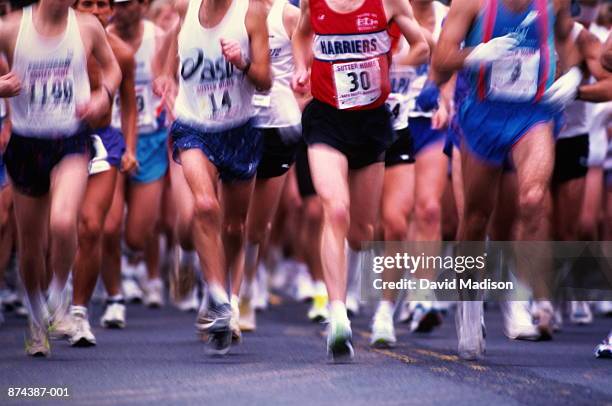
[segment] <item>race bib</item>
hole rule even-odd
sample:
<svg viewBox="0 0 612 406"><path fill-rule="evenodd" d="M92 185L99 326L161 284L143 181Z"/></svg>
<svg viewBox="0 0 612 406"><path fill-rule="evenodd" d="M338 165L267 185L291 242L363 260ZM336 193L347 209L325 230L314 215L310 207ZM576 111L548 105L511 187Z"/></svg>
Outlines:
<svg viewBox="0 0 612 406"><path fill-rule="evenodd" d="M33 121L49 123L59 123L74 119L76 107L74 93L74 76L69 62L64 62L59 63L51 62L43 64L30 65L26 71L24 83L28 98L27 107L27 116Z"/></svg>
<svg viewBox="0 0 612 406"><path fill-rule="evenodd" d="M137 122L138 127L149 126L153 125L155 120L155 114L153 110L153 101L152 92L150 86L144 85L136 85L135 89L136 93L136 104L138 117Z"/></svg>
<svg viewBox="0 0 612 406"><path fill-rule="evenodd" d="M370 59L370 60L337 64L333 65L334 82L336 91L337 103L339 109L346 109L369 105L376 101L381 95L381 71L378 59Z"/></svg>
<svg viewBox="0 0 612 406"><path fill-rule="evenodd" d="M538 49L522 48L518 48L512 52L510 56L494 62L491 69L489 92L489 98L495 100L520 101L529 101L533 99L537 91L538 85L540 58L540 53Z"/></svg>
<svg viewBox="0 0 612 406"><path fill-rule="evenodd" d="M229 119L234 115L236 108L229 88L219 88L215 85L211 85L212 89L206 89L206 87L199 89L197 94L199 111L202 112L202 116L204 120L212 120L221 121Z"/></svg>
<svg viewBox="0 0 612 406"><path fill-rule="evenodd" d="M268 93L256 93L253 95L252 102L253 106L259 108L270 108L271 104L271 95Z"/></svg>
<svg viewBox="0 0 612 406"><path fill-rule="evenodd" d="M387 99L386 104L391 113L394 129L402 129L408 126L408 103L405 96L400 94L395 93L391 93Z"/></svg>

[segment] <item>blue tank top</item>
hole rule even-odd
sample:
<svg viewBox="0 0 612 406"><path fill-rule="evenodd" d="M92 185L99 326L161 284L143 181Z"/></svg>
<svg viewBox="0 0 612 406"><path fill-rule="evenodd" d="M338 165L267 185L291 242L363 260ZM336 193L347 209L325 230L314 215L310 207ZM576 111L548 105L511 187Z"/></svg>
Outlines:
<svg viewBox="0 0 612 406"><path fill-rule="evenodd" d="M465 47L473 47L492 39L510 34L519 39L519 43L511 55L488 66L481 66L477 71L471 70L468 77L472 91L471 96L481 101L491 101L517 103L538 102L547 88L553 83L555 77L556 61L554 45L554 33L555 15L552 0L533 0L525 10L519 13L509 10L502 0L485 0L485 6L476 19L465 40Z"/></svg>

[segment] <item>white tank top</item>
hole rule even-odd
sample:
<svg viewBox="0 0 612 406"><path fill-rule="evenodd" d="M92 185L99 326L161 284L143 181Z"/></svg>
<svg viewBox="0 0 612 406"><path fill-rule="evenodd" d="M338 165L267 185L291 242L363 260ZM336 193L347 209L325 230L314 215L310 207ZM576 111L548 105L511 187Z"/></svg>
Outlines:
<svg viewBox="0 0 612 406"><path fill-rule="evenodd" d="M154 95L152 85L154 79L152 69L152 63L156 53L156 26L150 21L144 20L143 37L140 45L135 55L136 68L135 75L135 84L138 132L141 134L150 133L157 131L159 127L157 119L159 115L161 103L161 99ZM121 130L120 98L117 94L113 111L112 126Z"/></svg>
<svg viewBox="0 0 612 406"><path fill-rule="evenodd" d="M416 70L417 76L411 83L409 94L409 117L432 117L434 112L425 112L419 111L416 107L416 99L423 88L427 80L429 71L429 64L424 64L417 67ZM437 42L439 38L444 20L448 13L448 7L437 1L432 2L434 12L435 22L434 29L432 33L433 39Z"/></svg>
<svg viewBox="0 0 612 406"><path fill-rule="evenodd" d="M76 106L87 103L90 98L90 86L87 70L86 56L75 14L71 8L68 12L68 22L64 34L53 38L42 37L36 30L33 23L33 7L24 8L15 48L12 69L20 78L23 90L19 95L10 99L13 130L23 136L34 137L66 137L74 135L81 126L81 121L75 116Z"/></svg>
<svg viewBox="0 0 612 406"><path fill-rule="evenodd" d="M290 85L294 67L291 41L286 31L283 19L285 6L293 7L288 4L287 0L275 0L268 14L267 22L269 33L269 43L271 63L271 68L273 75L273 84L270 91L263 93L257 92L253 98L253 104L256 112L255 123L256 128L279 128L299 125L301 121L301 112Z"/></svg>
<svg viewBox="0 0 612 406"><path fill-rule="evenodd" d="M244 57L250 59L250 41L245 25L245 20L250 1L242 0L233 0L221 22L213 28L203 28L199 20L199 11L202 0L190 0L187 12L178 39L178 50L180 61L179 72L179 90L175 105L175 116L178 120L195 126L206 131L218 132L244 125L254 114L252 103L254 87L245 74L223 58L220 43L221 38L239 41Z"/></svg>
<svg viewBox="0 0 612 406"><path fill-rule="evenodd" d="M589 133L589 122L588 105L585 101L575 100L566 107L565 114L565 124L558 137L560 139L576 137L576 136ZM578 37L584 28L580 23L574 21L574 25L570 35L573 43L575 43ZM588 77L583 80L583 84L588 83L589 79Z"/></svg>
<svg viewBox="0 0 612 406"><path fill-rule="evenodd" d="M6 104L6 100L4 99L0 99L0 121L6 117L7 113ZM0 53L0 60L5 61L6 61L4 54Z"/></svg>

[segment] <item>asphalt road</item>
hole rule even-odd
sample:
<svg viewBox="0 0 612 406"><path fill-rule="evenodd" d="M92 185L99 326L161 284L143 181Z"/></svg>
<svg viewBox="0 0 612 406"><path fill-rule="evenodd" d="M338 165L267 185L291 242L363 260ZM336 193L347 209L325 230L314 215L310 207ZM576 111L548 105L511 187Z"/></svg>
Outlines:
<svg viewBox="0 0 612 406"><path fill-rule="evenodd" d="M308 404L319 405L399 405L416 404L471 405L558 404L612 405L612 360L596 360L592 354L593 347L612 329L612 319L599 319L591 326L567 326L551 343L510 342L501 334L501 315L494 309L487 312L487 358L480 362L464 362L455 356L456 340L453 318L448 316L441 328L428 335L410 335L403 325L398 328L398 347L392 350L375 350L368 347L369 317L362 316L353 321L356 355L355 363L338 365L329 363L326 358L322 327L306 321L306 305L286 301L259 315L257 332L246 335L242 344L233 348L229 356L217 358L206 355L204 344L196 339L193 323L196 315L181 313L170 308L152 310L133 305L128 308L128 327L122 331L97 328L102 306L95 306L92 318L99 346L92 348L70 348L67 342L53 342L51 358L47 359L30 359L24 355L25 321L10 315L0 330L0 404L52 404L107 405L157 404L232 405ZM8 399L8 387L38 387L68 387L70 397L65 399Z"/></svg>

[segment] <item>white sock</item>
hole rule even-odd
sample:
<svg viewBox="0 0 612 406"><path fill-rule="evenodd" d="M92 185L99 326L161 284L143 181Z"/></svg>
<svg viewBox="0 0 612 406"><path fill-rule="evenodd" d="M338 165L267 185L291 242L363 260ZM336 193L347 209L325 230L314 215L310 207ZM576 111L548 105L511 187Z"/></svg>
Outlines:
<svg viewBox="0 0 612 406"><path fill-rule="evenodd" d="M315 295L318 296L328 296L326 287L325 283L321 280L319 280L314 282L314 287Z"/></svg>
<svg viewBox="0 0 612 406"><path fill-rule="evenodd" d="M24 303L28 311L29 316L29 320L37 327L47 329L49 320L49 313L45 302L42 293L38 291L31 293L26 291L24 297Z"/></svg>
<svg viewBox="0 0 612 406"><path fill-rule="evenodd" d="M257 265L259 250L259 244L255 244L247 241L245 249L245 269L255 269L255 277L257 272ZM248 277L245 272L245 277L243 281L243 285L242 289L244 298L248 300L252 298L253 294L253 280Z"/></svg>
<svg viewBox="0 0 612 406"><path fill-rule="evenodd" d="M88 310L86 306L84 306L72 305L70 309L70 314L72 315L77 314L81 314L86 320L88 317Z"/></svg>
<svg viewBox="0 0 612 406"><path fill-rule="evenodd" d="M331 322L336 323L349 323L346 306L344 302L339 300L333 300L330 305L330 316Z"/></svg>
<svg viewBox="0 0 612 406"><path fill-rule="evenodd" d="M230 303L227 292L226 291L223 287L218 284L214 283L216 284L210 284L209 287L209 293L214 301L221 304L225 304Z"/></svg>
<svg viewBox="0 0 612 406"><path fill-rule="evenodd" d="M377 312L382 311L384 311L393 314L394 310L394 305L392 301L385 300L381 300L378 306L378 308Z"/></svg>
<svg viewBox="0 0 612 406"><path fill-rule="evenodd" d="M67 304L68 299L65 290L66 286L65 282L63 285L54 275L49 287L48 294L48 301L47 301L49 309L53 314L50 316L55 317L60 315L59 312L62 312Z"/></svg>
<svg viewBox="0 0 612 406"><path fill-rule="evenodd" d="M361 264L361 251L353 250L347 243L347 289L349 293L355 296L359 297L359 291Z"/></svg>

